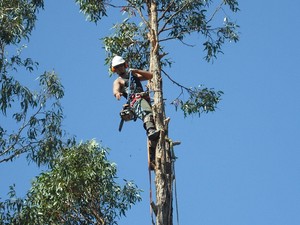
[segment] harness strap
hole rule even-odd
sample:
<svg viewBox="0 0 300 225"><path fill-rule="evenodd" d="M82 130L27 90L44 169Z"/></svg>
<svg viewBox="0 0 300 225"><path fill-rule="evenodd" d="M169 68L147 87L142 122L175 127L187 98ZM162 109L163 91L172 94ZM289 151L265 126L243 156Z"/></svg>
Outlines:
<svg viewBox="0 0 300 225"><path fill-rule="evenodd" d="M131 99L130 106L133 107L133 106L136 102L137 101L140 99L141 99L141 95L138 93L134 94L132 94L130 98Z"/></svg>
<svg viewBox="0 0 300 225"><path fill-rule="evenodd" d="M143 92L139 93L135 93L130 96L130 105L132 108L136 101L137 101L142 98L148 101L150 100L149 94L146 92Z"/></svg>

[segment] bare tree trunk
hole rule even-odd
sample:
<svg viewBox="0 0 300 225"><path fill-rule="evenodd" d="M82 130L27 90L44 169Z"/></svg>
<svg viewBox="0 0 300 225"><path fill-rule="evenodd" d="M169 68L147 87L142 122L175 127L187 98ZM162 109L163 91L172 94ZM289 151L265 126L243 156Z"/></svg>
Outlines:
<svg viewBox="0 0 300 225"><path fill-rule="evenodd" d="M150 69L153 73L153 78L150 85L152 90L154 91L154 98L153 111L156 127L162 131L156 147L155 170L156 201L156 225L173 225L172 190L172 186L173 180L170 150L170 146L167 140L168 129L163 100L163 92L160 59L159 53L158 30L157 9L156 0L149 0L148 4L150 28L149 38L151 42L150 63Z"/></svg>

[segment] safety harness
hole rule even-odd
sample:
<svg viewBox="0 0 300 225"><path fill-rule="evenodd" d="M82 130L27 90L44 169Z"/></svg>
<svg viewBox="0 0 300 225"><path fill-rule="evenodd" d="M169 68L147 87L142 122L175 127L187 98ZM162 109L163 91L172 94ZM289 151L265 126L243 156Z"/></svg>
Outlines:
<svg viewBox="0 0 300 225"><path fill-rule="evenodd" d="M126 93L127 93L127 102L123 107L123 108L120 113L121 120L120 123L119 127L119 131L121 131L123 126L124 121L127 121L125 122L132 120L136 121L138 117L138 116L135 111L136 111L134 108L135 103L139 101L142 97L143 98L147 100L150 100L149 94L150 93L146 92L135 93L137 87L131 88L133 82L133 78L132 73L130 70L129 76L128 85ZM141 112L139 113L144 113L142 112Z"/></svg>

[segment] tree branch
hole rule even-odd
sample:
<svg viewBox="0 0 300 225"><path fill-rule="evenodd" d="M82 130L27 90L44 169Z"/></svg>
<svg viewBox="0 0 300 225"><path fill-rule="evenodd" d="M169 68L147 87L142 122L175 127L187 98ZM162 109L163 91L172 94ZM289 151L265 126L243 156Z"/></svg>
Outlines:
<svg viewBox="0 0 300 225"><path fill-rule="evenodd" d="M14 150L15 145L17 145L19 140L21 136L21 134L24 130L25 128L29 126L30 120L26 121L26 114L24 120L24 121L22 126L19 129L17 133L17 134L13 135L15 136L14 139L13 143L9 146L3 151L0 154L0 156L4 156L4 155L9 153L13 148ZM25 148L29 146L34 143L39 143L37 142L31 142L25 147L26 146L21 146L23 147L18 150L16 150L13 154L6 158L1 159L0 162L0 163L9 161L16 156L24 152L26 152ZM32 116L30 117L34 117L38 115L42 109L42 106L40 106L36 113Z"/></svg>
<svg viewBox="0 0 300 225"><path fill-rule="evenodd" d="M207 24L212 21L215 16L220 9L222 9L222 7L224 4L224 0L220 3L220 4L216 9L209 20L207 20Z"/></svg>
<svg viewBox="0 0 300 225"><path fill-rule="evenodd" d="M185 7L190 3L188 2L185 4L178 10L172 15L169 17L160 30L159 29L158 35L164 31L164 29L171 20L172 19L177 15L183 10L185 9Z"/></svg>
<svg viewBox="0 0 300 225"><path fill-rule="evenodd" d="M149 23L145 18L140 8L140 7L131 6L138 12L138 13L140 17L144 23L148 28L149 30L150 28L150 24ZM130 0L129 2L128 0L129 3L133 5Z"/></svg>
<svg viewBox="0 0 300 225"><path fill-rule="evenodd" d="M196 32L198 31L199 33L199 29L197 28L193 28L195 29L188 29L190 30L180 32L177 36L170 37L158 40L160 41L158 42L162 42L170 40L179 39L179 37L183 35L193 33L191 32ZM176 26L172 27L171 29L171 27L163 31L165 31L170 30L176 28Z"/></svg>
<svg viewBox="0 0 300 225"><path fill-rule="evenodd" d="M173 2L172 0L164 11L160 18L158 18L158 24L165 16L165 15L169 10L169 9L173 4L174 2L175 4L175 0L173 0Z"/></svg>
<svg viewBox="0 0 300 225"><path fill-rule="evenodd" d="M191 91L191 89L184 86L180 84L176 81L169 76L171 75L168 75L163 69L161 70L168 79L176 85L183 89L184 89L189 92Z"/></svg>

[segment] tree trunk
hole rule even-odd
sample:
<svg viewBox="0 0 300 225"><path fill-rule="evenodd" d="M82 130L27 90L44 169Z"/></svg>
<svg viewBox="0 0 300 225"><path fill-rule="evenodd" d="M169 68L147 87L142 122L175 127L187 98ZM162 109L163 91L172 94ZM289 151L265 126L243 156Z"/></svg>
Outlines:
<svg viewBox="0 0 300 225"><path fill-rule="evenodd" d="M159 51L158 32L157 7L155 0L149 0L148 3L150 27L149 38L151 43L150 60L150 69L153 73L153 77L150 86L154 93L153 113L155 121L156 127L162 131L156 147L155 170L156 201L156 225L173 225L172 191L172 186L173 180L171 160L170 147L167 137L168 129L163 100L163 92Z"/></svg>

